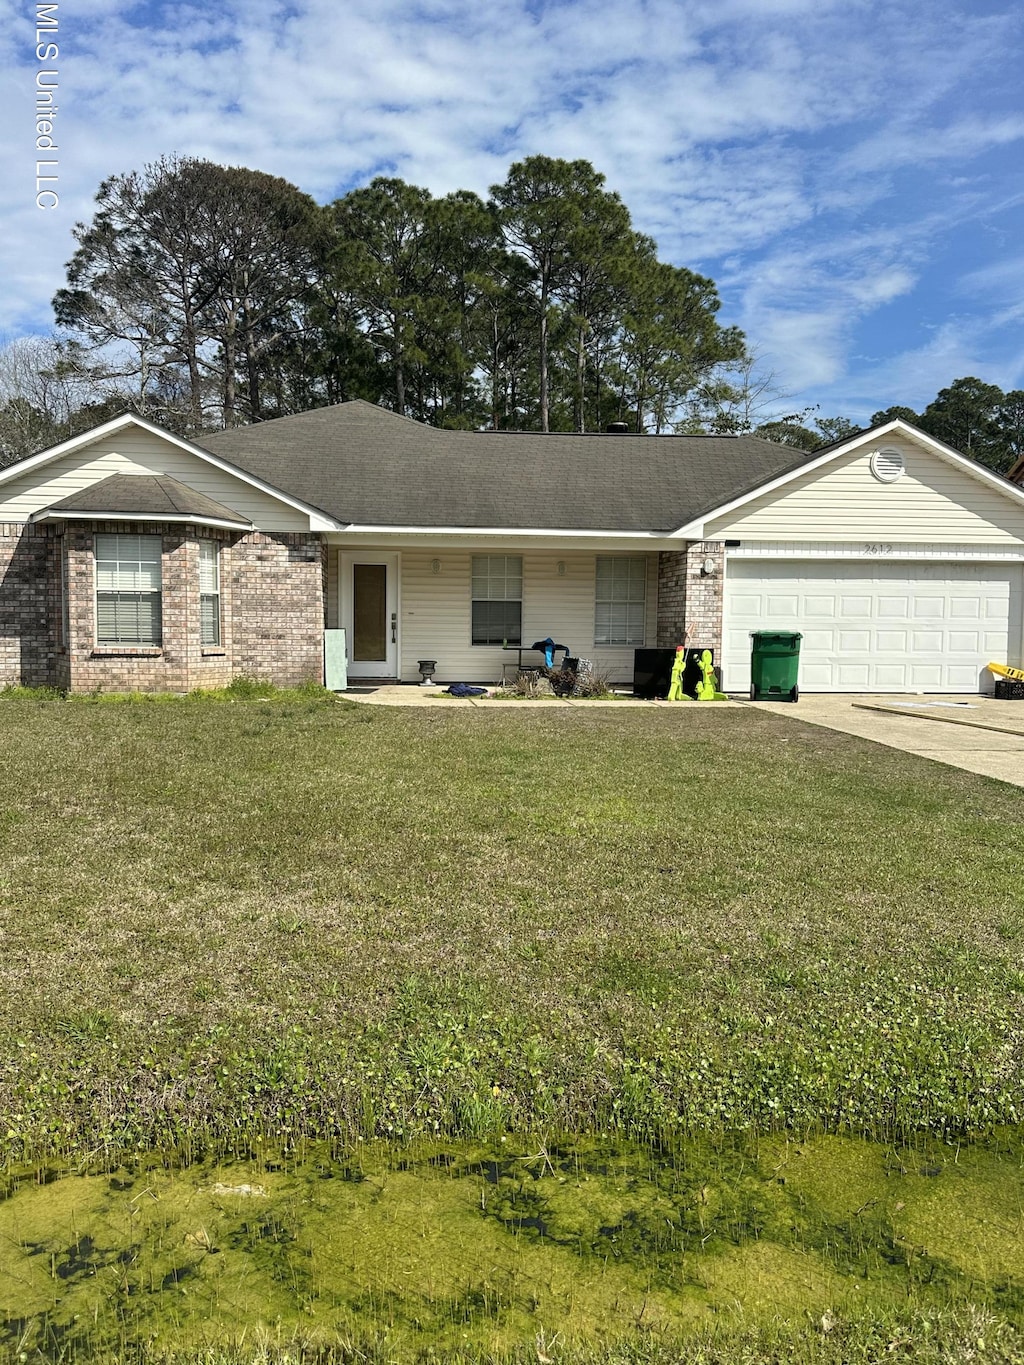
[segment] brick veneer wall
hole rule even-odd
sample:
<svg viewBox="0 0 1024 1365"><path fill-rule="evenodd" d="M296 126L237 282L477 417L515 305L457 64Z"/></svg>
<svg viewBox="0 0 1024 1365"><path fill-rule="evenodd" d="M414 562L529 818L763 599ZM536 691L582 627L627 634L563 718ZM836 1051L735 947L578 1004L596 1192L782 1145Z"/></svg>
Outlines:
<svg viewBox="0 0 1024 1365"><path fill-rule="evenodd" d="M211 529L150 524L69 522L62 525L0 524L0 685L57 686L70 691L189 691L199 687L220 687L242 673L286 686L310 679L322 680L325 553L319 536L311 533L253 533L243 536ZM154 648L100 647L95 642L95 535L109 532L160 535L162 543L162 643ZM221 644L205 647L200 640L199 543L208 537L220 545ZM66 621L62 591L62 564L67 598Z"/></svg>
<svg viewBox="0 0 1024 1365"><path fill-rule="evenodd" d="M309 680L323 681L323 631L325 618L324 553L320 536L314 533L251 533L232 546L231 596L235 633L232 655L236 673L267 679L284 687Z"/></svg>
<svg viewBox="0 0 1024 1365"><path fill-rule="evenodd" d="M686 551L682 550L677 552L660 552L658 556L657 637L657 647L669 648L683 642L685 634L686 576Z"/></svg>
<svg viewBox="0 0 1024 1365"><path fill-rule="evenodd" d="M68 641L61 682L66 689L74 692L167 691L190 691L188 639L193 620L198 621L198 602L193 615L188 590L190 552L198 555L184 528L167 528L159 524L117 523L68 523L64 537L66 564ZM154 647L112 646L96 644L96 613L95 542L97 534L110 533L159 535L162 545L161 583L162 643Z"/></svg>
<svg viewBox="0 0 1024 1365"><path fill-rule="evenodd" d="M659 647L671 647L685 642L688 646L714 649L716 660L721 657L724 584L724 545L720 542L694 542L684 550L659 553L657 642ZM709 558L715 561L714 573L705 575L702 571L704 561Z"/></svg>
<svg viewBox="0 0 1024 1365"><path fill-rule="evenodd" d="M60 643L59 630L61 611L59 564L60 539L52 526L0 523L0 685L47 686L60 685L58 677Z"/></svg>

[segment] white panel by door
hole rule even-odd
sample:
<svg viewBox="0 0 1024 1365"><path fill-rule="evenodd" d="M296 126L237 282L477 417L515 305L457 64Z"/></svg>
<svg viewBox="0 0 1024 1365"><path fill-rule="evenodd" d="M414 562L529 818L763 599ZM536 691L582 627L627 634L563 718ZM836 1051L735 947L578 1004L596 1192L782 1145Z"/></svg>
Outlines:
<svg viewBox="0 0 1024 1365"><path fill-rule="evenodd" d="M750 632L757 630L793 630L802 632L799 685L805 692L979 691L987 661L1008 661L1020 656L1021 566L978 563L748 560L732 558L727 563L724 618L723 671L726 689L742 695L750 686Z"/></svg>

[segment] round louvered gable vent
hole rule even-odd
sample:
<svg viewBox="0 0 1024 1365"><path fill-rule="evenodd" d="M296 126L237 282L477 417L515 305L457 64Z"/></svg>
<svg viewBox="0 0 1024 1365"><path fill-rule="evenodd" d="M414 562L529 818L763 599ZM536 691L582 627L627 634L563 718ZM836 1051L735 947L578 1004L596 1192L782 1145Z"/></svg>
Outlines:
<svg viewBox="0 0 1024 1365"><path fill-rule="evenodd" d="M899 450L891 448L883 448L872 453L870 461L871 471L875 478L884 483L892 483L901 477L905 471L905 463L903 455Z"/></svg>

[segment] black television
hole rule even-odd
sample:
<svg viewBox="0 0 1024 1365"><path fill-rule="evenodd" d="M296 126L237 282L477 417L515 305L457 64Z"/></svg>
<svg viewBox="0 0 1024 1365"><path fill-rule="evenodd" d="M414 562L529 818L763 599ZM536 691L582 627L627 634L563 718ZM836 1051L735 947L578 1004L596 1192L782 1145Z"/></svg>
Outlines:
<svg viewBox="0 0 1024 1365"><path fill-rule="evenodd" d="M642 648L634 650L633 696L645 699L667 698L675 655L675 648Z"/></svg>

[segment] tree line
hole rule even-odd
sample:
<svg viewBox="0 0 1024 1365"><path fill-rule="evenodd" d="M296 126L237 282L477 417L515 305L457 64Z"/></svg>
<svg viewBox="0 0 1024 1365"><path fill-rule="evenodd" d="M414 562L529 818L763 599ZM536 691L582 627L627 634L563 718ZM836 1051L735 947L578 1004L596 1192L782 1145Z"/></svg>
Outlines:
<svg viewBox="0 0 1024 1365"><path fill-rule="evenodd" d="M621 420L638 432L727 419L736 368L747 359L743 334L718 322L719 299L712 279L660 260L653 240L633 229L627 208L590 163L535 156L514 165L486 200L465 190L439 197L396 178L380 177L323 207L289 182L260 172L177 156L102 182L91 222L75 228L77 247L54 303L57 324L66 334L64 371L91 378L185 434L262 420L359 396L436 426L587 431Z"/></svg>
<svg viewBox="0 0 1024 1365"><path fill-rule="evenodd" d="M893 405L874 413L869 421L872 427L896 419L901 419L996 471L1006 473L1024 454L1024 390L1005 391L972 375L954 380L937 394L936 398L919 412L905 405ZM861 429L846 418L818 418L808 425L808 419L815 409L809 409L764 423L756 428L759 433L779 442L810 451L832 442L858 434Z"/></svg>
<svg viewBox="0 0 1024 1365"><path fill-rule="evenodd" d="M855 425L843 417L812 417L815 408L765 421L782 396L758 367L739 329L720 325L718 290L709 278L658 259L655 241L633 228L627 207L589 162L534 156L514 164L486 200L465 190L439 197L397 178L379 177L323 207L284 178L189 157L172 156L100 184L93 218L74 229L76 248L54 301L57 335L24 339L0 349L0 458L6 463L133 407L187 437L359 397L429 424L465 429L602 430L614 420L637 432L755 432L807 450L854 433ZM921 413L890 407L872 420L899 415L997 469L1006 469L1021 452L1024 396L970 378L957 380Z"/></svg>

